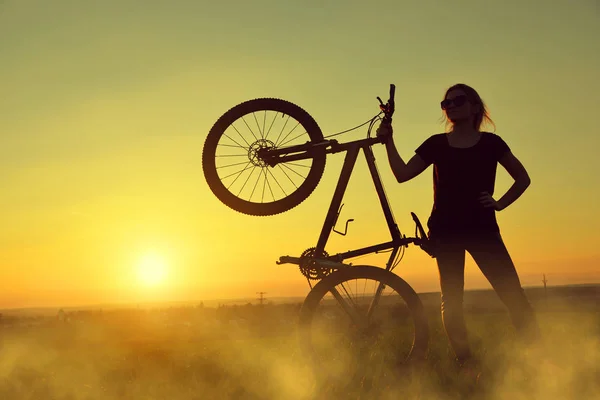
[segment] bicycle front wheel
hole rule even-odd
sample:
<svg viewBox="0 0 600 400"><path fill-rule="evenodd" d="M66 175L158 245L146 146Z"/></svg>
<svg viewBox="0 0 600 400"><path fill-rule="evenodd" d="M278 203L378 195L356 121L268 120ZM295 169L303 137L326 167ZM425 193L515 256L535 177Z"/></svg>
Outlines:
<svg viewBox="0 0 600 400"><path fill-rule="evenodd" d="M429 336L428 325L422 303L416 293L408 283L388 270L372 266L353 266L336 271L316 284L306 298L300 312L300 325L299 336L301 349L316 367L315 371L319 378L341 382L376 382L393 370L398 370L411 365L413 361L424 359L428 348Z"/></svg>
<svg viewBox="0 0 600 400"><path fill-rule="evenodd" d="M325 168L326 154L324 150L313 151L310 158L299 160L279 163L271 167L259 157L258 152L262 149L275 149L313 142L317 143L323 141L323 135L315 120L305 110L294 104L285 100L269 98L261 98L247 101L232 108L219 118L210 131L205 142L202 157L202 162L205 178L213 194L226 205L241 213L260 216L272 215L284 212L298 205L310 195L319 183Z"/></svg>

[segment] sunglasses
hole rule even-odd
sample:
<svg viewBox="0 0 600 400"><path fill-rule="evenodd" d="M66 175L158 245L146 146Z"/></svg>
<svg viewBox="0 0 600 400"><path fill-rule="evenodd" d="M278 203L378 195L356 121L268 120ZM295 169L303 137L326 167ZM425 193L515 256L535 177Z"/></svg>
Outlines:
<svg viewBox="0 0 600 400"><path fill-rule="evenodd" d="M453 104L457 107L461 106L467 102L467 96L465 95L459 95L451 99L447 99L443 100L440 104L442 110L447 110L449 106Z"/></svg>

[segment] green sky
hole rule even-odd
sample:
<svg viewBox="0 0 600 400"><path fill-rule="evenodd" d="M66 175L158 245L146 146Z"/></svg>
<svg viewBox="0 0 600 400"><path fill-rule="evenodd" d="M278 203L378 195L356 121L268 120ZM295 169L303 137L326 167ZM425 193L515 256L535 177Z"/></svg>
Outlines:
<svg viewBox="0 0 600 400"><path fill-rule="evenodd" d="M395 130L400 153L407 159L425 138L441 131L439 102L447 86L461 81L476 88L489 106L497 130L530 172L532 185L520 200L498 215L503 235L525 285L538 285L544 272L552 285L600 281L600 225L598 172L600 168L597 110L600 106L600 14L595 0L461 1L220 1L7 1L0 2L0 210L0 307L152 300L191 300L216 297L254 297L256 291L265 290L271 295L306 294L308 287L296 267L274 265L280 255L299 255L302 250L315 245L344 156L331 155L322 183L308 200L287 213L265 218L242 215L221 204L208 189L202 173L201 152L208 131L219 116L238 103L255 97L280 97L306 108L326 134L344 130L369 119L378 112L376 96L386 97L389 83L397 84ZM355 219L347 237L333 236L327 248L331 253L386 240L386 229L362 156L345 197L344 217ZM400 229L408 235L413 232L410 210L426 221L432 202L431 170L404 185L395 183L380 145L374 150ZM411 247L396 271L419 291L439 290L435 263L419 250ZM144 287L136 276L137 265L148 253L157 254L168 266L168 276L161 286ZM470 259L467 264L466 287L489 287ZM498 194L507 189L511 180L502 169L498 178ZM363 263L381 265L381 257L365 257ZM364 129L345 136L348 140L364 137Z"/></svg>

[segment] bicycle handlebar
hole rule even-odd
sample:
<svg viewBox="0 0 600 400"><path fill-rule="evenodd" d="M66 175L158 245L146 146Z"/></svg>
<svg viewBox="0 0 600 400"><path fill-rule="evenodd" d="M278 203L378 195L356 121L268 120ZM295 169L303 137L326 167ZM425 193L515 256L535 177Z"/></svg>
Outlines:
<svg viewBox="0 0 600 400"><path fill-rule="evenodd" d="M395 110L395 86L394 84L390 84L390 97L388 101L390 112L389 116L390 118L390 123L391 121L391 117L393 114Z"/></svg>

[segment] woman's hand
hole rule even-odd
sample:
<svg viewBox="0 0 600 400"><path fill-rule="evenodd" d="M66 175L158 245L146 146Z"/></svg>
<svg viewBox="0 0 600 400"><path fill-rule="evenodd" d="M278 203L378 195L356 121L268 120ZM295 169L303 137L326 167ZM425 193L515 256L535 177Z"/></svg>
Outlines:
<svg viewBox="0 0 600 400"><path fill-rule="evenodd" d="M497 201L487 192L481 192L481 196L479 198L480 203L486 208L492 208L497 211L501 211L501 208Z"/></svg>
<svg viewBox="0 0 600 400"><path fill-rule="evenodd" d="M382 140L382 143L385 143L389 141L392 137L393 133L393 129L391 123L381 122L379 126L376 131L376 136Z"/></svg>

